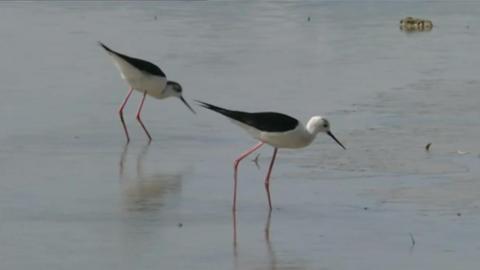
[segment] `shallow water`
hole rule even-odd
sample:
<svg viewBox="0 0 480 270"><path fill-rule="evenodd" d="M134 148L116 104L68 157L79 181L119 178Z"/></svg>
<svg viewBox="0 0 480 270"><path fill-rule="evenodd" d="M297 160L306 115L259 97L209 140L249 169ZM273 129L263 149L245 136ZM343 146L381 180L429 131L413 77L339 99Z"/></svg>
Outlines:
<svg viewBox="0 0 480 270"><path fill-rule="evenodd" d="M480 84L478 77L480 30L480 4L473 2L314 2L212 2L163 1L159 2L81 2L4 3L0 4L0 76L3 91L0 101L0 172L0 267L4 269L432 269L475 268L480 250L479 148ZM269 218L262 182L272 149L265 146L260 152L260 170L247 158L241 166L235 231L231 209L232 159L255 141L224 118L198 108L198 115L191 114L179 101L147 99L143 117L155 140L150 146L133 116L141 95L135 94L127 109L127 122L133 141L126 147L116 110L128 89L106 55L96 44L97 39L124 53L151 60L160 65L170 79L181 82L188 100L199 99L235 109L282 111L304 120L319 113L331 119L334 133L349 148L345 152L326 136L321 136L308 148L298 151L280 150L272 180L273 213ZM398 20L408 15L430 18L436 25L430 33L403 33L398 28ZM431 150L427 153L423 147L431 141Z"/></svg>

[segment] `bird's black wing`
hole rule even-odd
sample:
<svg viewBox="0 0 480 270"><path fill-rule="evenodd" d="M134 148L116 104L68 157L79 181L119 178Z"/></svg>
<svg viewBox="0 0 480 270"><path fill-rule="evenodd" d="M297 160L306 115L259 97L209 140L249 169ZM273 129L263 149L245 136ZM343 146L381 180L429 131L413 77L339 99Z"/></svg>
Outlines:
<svg viewBox="0 0 480 270"><path fill-rule="evenodd" d="M284 114L273 112L261 112L251 113L238 111L234 111L222 108L214 105L199 101L196 101L203 107L221 114L232 119L240 122L255 128L261 131L270 132L283 132L295 129L298 126L299 122L298 120L294 118Z"/></svg>
<svg viewBox="0 0 480 270"><path fill-rule="evenodd" d="M142 71L155 75L163 77L166 77L165 73L157 66L154 64L150 62L140 59L131 57L117 52L111 49L102 43L98 42L100 46L104 48L107 51L116 55L124 60L136 68Z"/></svg>

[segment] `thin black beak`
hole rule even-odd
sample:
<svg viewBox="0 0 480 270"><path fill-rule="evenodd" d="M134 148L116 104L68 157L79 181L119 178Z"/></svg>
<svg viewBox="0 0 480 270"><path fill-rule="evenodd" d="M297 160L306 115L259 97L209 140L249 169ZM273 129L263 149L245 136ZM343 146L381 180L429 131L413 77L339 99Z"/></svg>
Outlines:
<svg viewBox="0 0 480 270"><path fill-rule="evenodd" d="M182 102L192 111L192 113L196 114L196 113L193 109L187 102L183 97L184 96L181 96L179 97Z"/></svg>
<svg viewBox="0 0 480 270"><path fill-rule="evenodd" d="M326 132L327 134L328 135L344 149L346 149L346 147L334 136L332 132L328 131Z"/></svg>

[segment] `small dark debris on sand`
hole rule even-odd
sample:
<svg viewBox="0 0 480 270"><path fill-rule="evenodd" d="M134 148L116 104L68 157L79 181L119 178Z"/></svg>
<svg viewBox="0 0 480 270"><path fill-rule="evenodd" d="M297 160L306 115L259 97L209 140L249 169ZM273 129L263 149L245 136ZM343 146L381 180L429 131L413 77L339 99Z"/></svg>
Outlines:
<svg viewBox="0 0 480 270"><path fill-rule="evenodd" d="M177 225L177 227L181 228L182 226L183 228L183 223L179 222Z"/></svg>
<svg viewBox="0 0 480 270"><path fill-rule="evenodd" d="M425 150L428 151L430 151L430 148L432 144L431 142L429 143L425 146Z"/></svg>
<svg viewBox="0 0 480 270"><path fill-rule="evenodd" d="M459 211L456 215L459 217L462 215Z"/></svg>
<svg viewBox="0 0 480 270"><path fill-rule="evenodd" d="M409 234L411 241L411 245L412 247L415 246L416 242L414 237L412 233L409 233Z"/></svg>

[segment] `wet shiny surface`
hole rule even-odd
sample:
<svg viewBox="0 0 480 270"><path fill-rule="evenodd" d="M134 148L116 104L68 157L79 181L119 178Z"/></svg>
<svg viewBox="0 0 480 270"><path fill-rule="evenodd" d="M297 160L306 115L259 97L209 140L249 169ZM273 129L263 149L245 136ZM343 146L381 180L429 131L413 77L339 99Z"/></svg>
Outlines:
<svg viewBox="0 0 480 270"><path fill-rule="evenodd" d="M480 5L473 2L452 3L380 2L182 2L168 1L135 3L86 2L8 3L0 4L0 79L2 86L0 105L0 267L6 269L435 269L472 268L478 265L480 210L478 168L480 149L478 142L480 83L478 78ZM258 169L249 157L240 165L238 211L234 220L231 213L232 161L239 153L256 143L247 134L224 118L199 107L195 116L179 101L147 99L142 116L154 139L150 146L134 116L141 95L133 95L125 113L132 141L127 147L116 110L128 89L106 54L96 44L97 39L122 52L156 62L170 79L181 82L186 100L199 99L230 108L249 111L270 110L286 113L305 121L312 115L321 114L329 118L334 133L349 150L344 151L327 136L320 136L310 147L296 151L280 149L270 184L274 209L269 217L262 182L272 151L268 145L261 149ZM403 33L397 27L402 17L420 14L435 23L431 33ZM432 142L429 153L423 147ZM412 247L410 232L416 241Z"/></svg>

